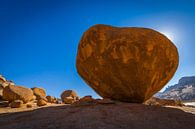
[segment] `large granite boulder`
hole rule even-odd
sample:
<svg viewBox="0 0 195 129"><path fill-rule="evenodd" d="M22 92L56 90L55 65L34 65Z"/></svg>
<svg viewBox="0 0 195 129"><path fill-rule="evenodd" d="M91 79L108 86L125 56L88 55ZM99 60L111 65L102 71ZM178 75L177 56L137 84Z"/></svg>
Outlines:
<svg viewBox="0 0 195 129"><path fill-rule="evenodd" d="M78 47L78 50L76 64L77 70L80 75L90 87L92 87L98 94L104 98L109 98L115 100L140 103L148 99L157 92L171 79L175 72L178 66L179 58L177 49L173 43L164 35L152 29L131 27L121 28L104 25L95 25L87 30L83 35Z"/></svg>
<svg viewBox="0 0 195 129"><path fill-rule="evenodd" d="M33 100L34 94L33 96L33 91L29 88L28 88L21 86L16 86L10 85L6 87L5 87L3 91L3 99L8 101L11 102L15 100L21 100L25 103L29 102L29 101Z"/></svg>

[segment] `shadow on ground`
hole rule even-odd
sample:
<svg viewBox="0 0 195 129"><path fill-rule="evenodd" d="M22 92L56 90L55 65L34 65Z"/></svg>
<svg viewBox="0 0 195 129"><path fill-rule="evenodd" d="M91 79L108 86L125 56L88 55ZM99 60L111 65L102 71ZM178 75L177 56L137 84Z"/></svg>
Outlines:
<svg viewBox="0 0 195 129"><path fill-rule="evenodd" d="M166 107L148 106L140 104L120 103L118 104L102 105L80 106L69 106L69 105L54 107L49 107L41 108L36 110L14 113L10 113L0 114L0 129L195 129L195 114L187 113L179 109L169 108Z"/></svg>

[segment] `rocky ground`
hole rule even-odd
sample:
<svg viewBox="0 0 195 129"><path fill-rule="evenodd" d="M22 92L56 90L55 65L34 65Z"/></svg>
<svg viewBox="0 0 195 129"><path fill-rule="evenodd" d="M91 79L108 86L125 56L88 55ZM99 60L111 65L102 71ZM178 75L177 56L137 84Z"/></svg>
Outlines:
<svg viewBox="0 0 195 129"><path fill-rule="evenodd" d="M35 104L34 105L33 104L31 108L27 108L26 105L21 106L23 107L18 108L4 107L0 107L0 114L8 113L12 113L21 112L30 111L42 108L51 107L55 107L64 105L66 104L59 104L47 103L47 105L40 107Z"/></svg>
<svg viewBox="0 0 195 129"><path fill-rule="evenodd" d="M185 102L184 104L188 106L195 106L195 102Z"/></svg>
<svg viewBox="0 0 195 129"><path fill-rule="evenodd" d="M14 111L20 108L13 109L10 108L9 113L5 113L6 108L1 109L0 120L0 129L130 129L128 128L135 129L195 129L195 108L189 107L173 107L149 106L141 104L122 103L118 103L112 104L95 104L80 106L58 104L58 106L54 105L54 104L41 107L42 108L36 108L27 109L30 111L18 112L20 113ZM11 110L15 112L11 113Z"/></svg>

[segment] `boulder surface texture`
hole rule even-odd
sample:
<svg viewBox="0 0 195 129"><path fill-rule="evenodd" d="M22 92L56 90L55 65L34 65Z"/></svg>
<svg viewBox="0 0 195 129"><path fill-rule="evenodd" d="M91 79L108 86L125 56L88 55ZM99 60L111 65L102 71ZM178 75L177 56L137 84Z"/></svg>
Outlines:
<svg viewBox="0 0 195 129"><path fill-rule="evenodd" d="M36 97L46 97L46 94L45 89L37 87L33 87L35 88L32 88L33 92Z"/></svg>
<svg viewBox="0 0 195 129"><path fill-rule="evenodd" d="M3 91L3 99L8 101L11 102L15 100L21 100L25 103L29 102L29 101L33 100L34 94L33 96L33 91L29 88L28 88L21 86L16 86L10 85L6 87L5 87Z"/></svg>
<svg viewBox="0 0 195 129"><path fill-rule="evenodd" d="M146 28L128 27L122 28L105 25L95 25L88 29L83 35L78 47L77 57L76 64L77 70L79 74L89 86L95 90L98 94L104 98L108 98L121 101L130 102L141 103L153 96L157 92L163 88L167 82L171 79L175 72L178 66L179 58L178 52L176 47L167 37L160 33L154 30Z"/></svg>
<svg viewBox="0 0 195 129"><path fill-rule="evenodd" d="M66 90L62 92L61 97L62 102L66 103L64 104L69 104L73 103L79 99L79 97L75 91L71 90Z"/></svg>

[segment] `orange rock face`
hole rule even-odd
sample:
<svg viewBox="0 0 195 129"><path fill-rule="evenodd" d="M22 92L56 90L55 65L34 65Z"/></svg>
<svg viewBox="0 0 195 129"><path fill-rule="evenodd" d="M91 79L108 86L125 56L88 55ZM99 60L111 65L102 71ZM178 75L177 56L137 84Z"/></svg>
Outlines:
<svg viewBox="0 0 195 129"><path fill-rule="evenodd" d="M25 103L29 102L29 101L33 100L33 91L31 89L21 86L16 86L10 85L6 87L5 87L3 91L3 99L8 101L11 102L15 100L21 100Z"/></svg>
<svg viewBox="0 0 195 129"><path fill-rule="evenodd" d="M141 103L148 99L157 92L171 79L175 72L178 66L179 58L177 49L173 43L170 40L160 33L151 29L143 28L134 28L136 27L128 28L121 28L104 25L95 25L86 31L83 35L78 47L77 59L76 64L77 70L80 75L90 87L92 87L98 94L104 98L108 98L121 101Z"/></svg>
<svg viewBox="0 0 195 129"><path fill-rule="evenodd" d="M61 99L64 103L68 104L72 104L73 103L77 100L79 99L79 98L76 92L72 90L66 90L64 91L63 91L61 95Z"/></svg>
<svg viewBox="0 0 195 129"><path fill-rule="evenodd" d="M37 98L46 97L46 94L45 89L37 87L33 87L35 88L31 88L33 92L33 93Z"/></svg>

